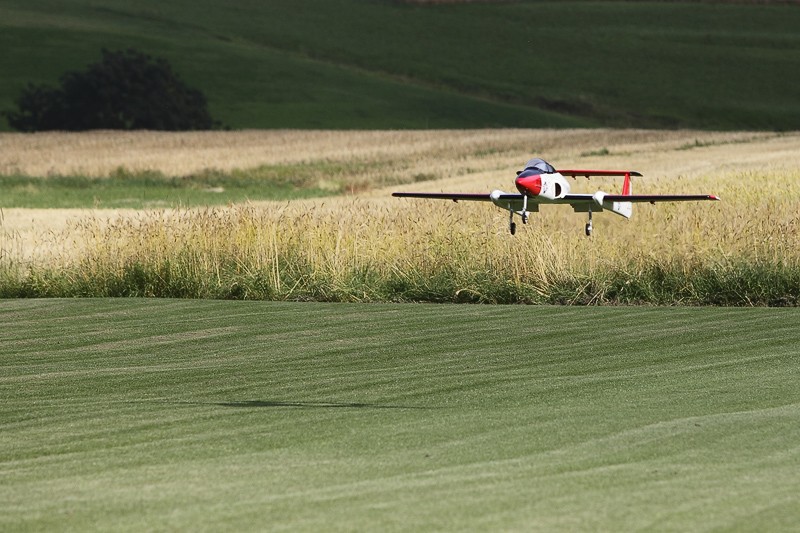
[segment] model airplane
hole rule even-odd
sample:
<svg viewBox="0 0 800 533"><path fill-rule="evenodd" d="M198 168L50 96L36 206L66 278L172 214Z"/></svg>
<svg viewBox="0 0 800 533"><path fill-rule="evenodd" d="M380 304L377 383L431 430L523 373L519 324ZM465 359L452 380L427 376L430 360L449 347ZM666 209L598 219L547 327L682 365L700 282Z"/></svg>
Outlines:
<svg viewBox="0 0 800 533"><path fill-rule="evenodd" d="M431 193L395 192L391 196L399 197L441 199L474 201L490 201L502 209L509 211L509 230L512 235L516 233L515 214L520 216L523 224L527 224L529 212L538 212L540 204L569 204L577 212L588 213L588 221L585 227L586 236L590 236L592 232L592 213L608 210L629 219L632 213L632 204L646 202L653 204L659 202L719 200L718 196L710 195L632 195L631 176L643 176L639 172L624 170L557 170L543 159L535 158L527 162L523 170L518 172L515 182L518 194L495 190L488 194L462 193ZM624 176L622 194L609 194L599 190L593 194L570 194L570 186L564 176L584 176L588 178L592 176Z"/></svg>

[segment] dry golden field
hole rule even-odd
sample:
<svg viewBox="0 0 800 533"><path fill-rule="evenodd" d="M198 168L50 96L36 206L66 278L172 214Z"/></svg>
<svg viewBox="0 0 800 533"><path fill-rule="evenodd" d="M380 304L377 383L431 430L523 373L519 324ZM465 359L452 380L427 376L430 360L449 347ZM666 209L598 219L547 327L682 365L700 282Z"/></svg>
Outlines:
<svg viewBox="0 0 800 533"><path fill-rule="evenodd" d="M608 130L481 130L473 131L390 131L368 132L295 131L183 133L0 134L0 172L60 176L74 174L104 176L121 167L133 170L158 170L167 175L182 175L208 168L230 169L289 162L376 161L375 184L380 184L385 173L438 178L402 186L367 189L357 194L331 198L278 203L264 202L210 209L145 211L5 209L0 240L5 263L44 265L61 270L80 269L98 278L122 272L132 264L183 266L169 276L191 274L212 284L230 283L220 271L231 268L245 276L266 277L275 297L295 297L310 283L321 290L351 292L353 275L424 279L445 272L455 280L456 291L481 292L477 278L490 277L545 293L554 278L580 284L600 270L630 271L665 264L684 269L689 277L695 268L710 268L717 264L748 262L800 266L800 133L787 133ZM486 192L497 187L512 192L514 171L532 156L541 156L558 167L635 169L645 174L634 182L634 192L717 193L723 202L636 205L631 221L606 212L595 215L595 236L583 237L584 216L565 206L546 206L512 237L507 232L507 215L491 205L390 198L391 190ZM609 179L575 180L572 191L618 191L619 183ZM360 299L350 293L326 299ZM364 300L380 299L365 292Z"/></svg>
<svg viewBox="0 0 800 533"><path fill-rule="evenodd" d="M264 164L353 159L382 160L402 157L425 166L449 164L456 172L487 161L503 161L511 169L534 154L562 164L593 160L632 163L638 168L647 163L657 167L664 157L672 161L664 171L668 175L690 172L701 172L728 163L757 164L770 163L796 165L797 134L639 130L503 130L381 131L306 131L284 130L220 132L126 132L104 131L81 133L46 133L28 134L0 133L0 174L55 175L83 174L93 176L105 176L122 166L130 170L158 170L169 176L186 174L209 168L228 169L253 167ZM604 148L612 153L598 158L588 155ZM699 156L698 152L710 153L710 157ZM671 158L675 151L684 157Z"/></svg>

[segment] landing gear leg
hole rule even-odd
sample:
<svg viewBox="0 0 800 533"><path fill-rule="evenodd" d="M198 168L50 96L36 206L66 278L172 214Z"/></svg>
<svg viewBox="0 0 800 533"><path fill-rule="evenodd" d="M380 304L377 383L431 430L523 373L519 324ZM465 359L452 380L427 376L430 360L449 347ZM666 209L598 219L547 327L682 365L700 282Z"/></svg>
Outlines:
<svg viewBox="0 0 800 533"><path fill-rule="evenodd" d="M590 206L589 210L588 215L589 213L589 218L588 222L585 226L585 234L588 238L589 237L591 236L593 227L592 226L592 211Z"/></svg>
<svg viewBox="0 0 800 533"><path fill-rule="evenodd" d="M528 199L527 195L523 195L523 205L521 217L522 221L523 224L527 224L529 215L527 209L527 203Z"/></svg>

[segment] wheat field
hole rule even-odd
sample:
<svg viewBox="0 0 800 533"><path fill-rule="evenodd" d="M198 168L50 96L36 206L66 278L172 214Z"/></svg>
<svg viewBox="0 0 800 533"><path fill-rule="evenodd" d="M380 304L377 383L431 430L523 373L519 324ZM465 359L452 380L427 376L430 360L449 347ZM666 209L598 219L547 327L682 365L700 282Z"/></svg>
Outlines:
<svg viewBox="0 0 800 533"><path fill-rule="evenodd" d="M800 239L800 133L782 133L610 130L478 130L406 132L304 132L120 133L1 135L0 172L58 176L78 174L107 175L116 169L157 170L169 176L211 168L244 168L273 163L357 161L374 163L373 185L343 197L275 203L263 202L202 209L132 210L4 210L0 243L6 278L32 295L137 295L367 301L402 300L591 303L614 302L776 304L797 303ZM507 234L507 215L493 206L390 198L392 190L487 192L495 188L513 190L513 172L530 157L542 156L557 167L638 169L646 176L634 182L634 192L716 193L723 202L637 205L631 221L606 213L595 215L595 236L583 237L584 216L565 206L547 206L513 237ZM617 191L620 183L608 178L573 181L573 191ZM416 182L382 188L387 183Z"/></svg>

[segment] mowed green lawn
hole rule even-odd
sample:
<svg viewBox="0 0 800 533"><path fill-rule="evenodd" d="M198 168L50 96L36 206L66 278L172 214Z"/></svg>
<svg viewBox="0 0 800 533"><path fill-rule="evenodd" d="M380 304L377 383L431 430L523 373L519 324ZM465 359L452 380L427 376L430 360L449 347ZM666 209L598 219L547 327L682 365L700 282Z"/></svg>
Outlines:
<svg viewBox="0 0 800 533"><path fill-rule="evenodd" d="M706 529L791 530L800 522L800 315L797 309L621 308L355 304L87 299L83 300L6 300L0 305L0 530L396 530L555 530Z"/></svg>

